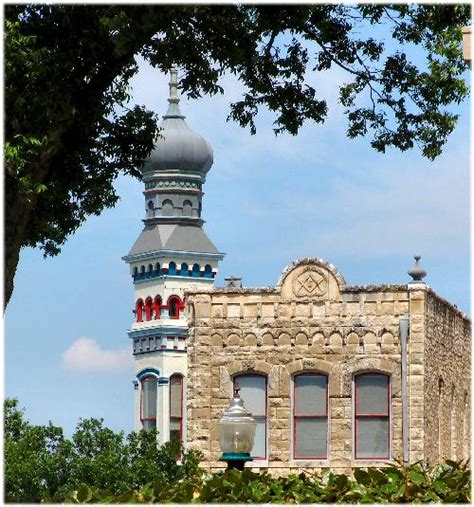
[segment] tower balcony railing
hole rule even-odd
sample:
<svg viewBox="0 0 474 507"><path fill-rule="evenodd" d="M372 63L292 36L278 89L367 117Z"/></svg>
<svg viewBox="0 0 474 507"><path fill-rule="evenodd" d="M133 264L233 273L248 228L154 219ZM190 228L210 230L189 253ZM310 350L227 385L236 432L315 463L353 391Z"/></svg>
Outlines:
<svg viewBox="0 0 474 507"><path fill-rule="evenodd" d="M170 267L165 268L143 270L144 266L140 271L136 268L132 276L134 282L138 282L163 277L165 276L172 277L202 278L213 279L216 275L216 271L209 265L207 265L203 268L196 264L190 269L186 267L184 268L178 269L170 263Z"/></svg>

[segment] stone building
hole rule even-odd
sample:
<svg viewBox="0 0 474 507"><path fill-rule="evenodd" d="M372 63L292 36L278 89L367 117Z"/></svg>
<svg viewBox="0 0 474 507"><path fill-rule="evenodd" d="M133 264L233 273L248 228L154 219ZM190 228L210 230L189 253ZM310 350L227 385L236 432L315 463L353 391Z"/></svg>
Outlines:
<svg viewBox="0 0 474 507"><path fill-rule="evenodd" d="M187 126L178 104L176 71L171 73L169 106L155 150L143 168L145 215L143 231L124 260L129 264L135 290L135 319L129 331L136 365L135 390L135 429L157 428L161 443L173 438L204 453L204 466L213 471L223 467L216 425L230 398L234 385L238 385L245 404L258 423L250 467L278 474L329 467L345 473L358 466L381 465L396 459L407 463L420 460L433 464L447 458L460 459L470 456L470 321L452 305L438 296L422 281L425 274L417 261L410 273L414 281L402 285L348 286L336 267L318 258L300 260L285 268L275 288L242 288L238 279L229 279L227 288L213 287L218 264L223 256L203 231L202 206L202 186L213 161L212 150L206 141Z"/></svg>
<svg viewBox="0 0 474 507"><path fill-rule="evenodd" d="M207 466L212 469L222 468L216 422L228 402L233 383L238 382L245 403L259 415L255 459L248 467L269 469L280 474L327 467L347 473L353 467L384 464L394 459L406 462L424 461L433 464L447 458L458 459L470 457L470 322L464 315L419 280L402 285L350 286L334 266L320 259L304 259L287 266L275 288L220 288L186 291L188 324L188 443L204 452Z"/></svg>

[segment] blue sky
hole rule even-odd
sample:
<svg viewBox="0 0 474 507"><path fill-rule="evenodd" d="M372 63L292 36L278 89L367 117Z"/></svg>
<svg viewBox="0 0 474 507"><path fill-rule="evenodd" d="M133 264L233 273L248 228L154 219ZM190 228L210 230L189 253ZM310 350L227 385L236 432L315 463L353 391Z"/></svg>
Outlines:
<svg viewBox="0 0 474 507"><path fill-rule="evenodd" d="M329 102L330 113L325 125L306 125L295 138L289 135L273 136L271 115L263 111L258 118L256 136L225 120L229 101L237 99L242 89L233 77L223 77L226 95L180 102L189 125L208 140L214 149L214 162L204 189L203 215L207 234L225 255L216 284L222 286L224 275L241 275L245 286L274 286L285 266L299 257L320 257L336 265L349 284L405 283L410 280L406 272L413 264L413 254L420 252L427 275L426 282L440 295L470 314L470 213L469 209L470 113L468 101L458 108L461 118L442 155L434 163L422 158L418 151L377 153L370 148L368 139L348 140L345 135L346 121L337 102L337 83L345 76L337 70L308 78ZM141 230L144 207L141 182L121 177L115 184L122 201L114 208L88 220L70 239L57 258L43 259L40 250L23 250L15 282L15 290L6 313L5 334L5 396L18 397L32 423L43 424L51 420L71 434L80 417L104 417L106 426L127 432L132 430L133 402L133 367L127 331L132 321L133 289L127 266L120 258L127 253ZM167 78L143 63L133 83L133 100L163 115L167 108Z"/></svg>

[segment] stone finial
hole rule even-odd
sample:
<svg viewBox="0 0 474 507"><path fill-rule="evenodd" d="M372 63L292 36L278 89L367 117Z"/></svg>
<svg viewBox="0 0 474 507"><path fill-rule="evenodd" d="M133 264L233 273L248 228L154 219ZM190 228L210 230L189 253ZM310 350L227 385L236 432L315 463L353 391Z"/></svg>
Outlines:
<svg viewBox="0 0 474 507"><path fill-rule="evenodd" d="M409 276L413 278L412 282L423 282L423 278L427 275L427 273L422 267L419 262L421 258L421 256L419 255L415 255L414 258L415 259L415 263L413 267L408 271Z"/></svg>

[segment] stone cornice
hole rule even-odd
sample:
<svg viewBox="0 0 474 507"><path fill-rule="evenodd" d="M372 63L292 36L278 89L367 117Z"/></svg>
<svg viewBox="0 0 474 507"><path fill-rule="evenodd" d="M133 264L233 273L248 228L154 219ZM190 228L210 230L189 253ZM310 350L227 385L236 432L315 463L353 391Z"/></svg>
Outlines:
<svg viewBox="0 0 474 507"><path fill-rule="evenodd" d="M158 217L148 218L142 219L143 223L149 226L160 224L177 224L190 225L188 224L197 225L201 227L206 221L199 217L185 216L160 216Z"/></svg>
<svg viewBox="0 0 474 507"><path fill-rule="evenodd" d="M185 258L198 259L222 260L226 253L210 253L183 251L169 250L161 249L163 250L158 250L135 255L127 255L122 257L122 260L128 263L164 258L168 258L187 259Z"/></svg>
<svg viewBox="0 0 474 507"><path fill-rule="evenodd" d="M170 336L186 336L188 330L187 326L162 326L157 326L148 328L133 330L128 330L127 333L131 339L137 338L141 338L159 335Z"/></svg>

